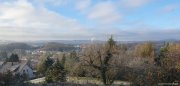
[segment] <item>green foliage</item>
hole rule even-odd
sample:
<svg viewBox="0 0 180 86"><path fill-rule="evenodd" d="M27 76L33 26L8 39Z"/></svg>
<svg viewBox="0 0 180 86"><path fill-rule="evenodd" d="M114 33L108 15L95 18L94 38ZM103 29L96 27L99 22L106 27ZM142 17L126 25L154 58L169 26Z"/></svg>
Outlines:
<svg viewBox="0 0 180 86"><path fill-rule="evenodd" d="M0 74L0 86L8 86L13 84L15 80L14 79L12 73L10 71L6 71L8 72L4 74Z"/></svg>
<svg viewBox="0 0 180 86"><path fill-rule="evenodd" d="M16 54L11 54L11 56L10 57L6 59L6 61L11 62L19 62L19 56Z"/></svg>
<svg viewBox="0 0 180 86"><path fill-rule="evenodd" d="M37 69L39 73L44 74L45 74L49 67L50 68L54 62L53 59L52 59L48 57L39 64Z"/></svg>
<svg viewBox="0 0 180 86"><path fill-rule="evenodd" d="M113 59L113 54L115 46L116 48L116 43L113 38L112 35L107 42L108 45L105 47L108 47L106 51L105 50L105 54L104 59L100 58L102 57L100 52L98 50L98 55L100 59L99 61L100 65L101 66L94 65L93 62L90 62L90 63L94 68L99 70L101 78L105 86L106 85L111 85L114 81L115 78L112 76L111 75L111 74L114 75L112 71L115 71L111 69L110 64L111 59Z"/></svg>
<svg viewBox="0 0 180 86"><path fill-rule="evenodd" d="M116 46L116 43L113 38L113 36L112 36L108 39L107 43L110 48L112 48L115 44Z"/></svg>
<svg viewBox="0 0 180 86"><path fill-rule="evenodd" d="M64 67L65 67L66 57L64 53L61 61L61 65ZM56 61L59 62L59 60Z"/></svg>
<svg viewBox="0 0 180 86"><path fill-rule="evenodd" d="M156 65L158 66L162 66L163 62L163 58L164 59L164 61L167 56L169 47L169 43L167 43L162 47L161 46L160 51L158 55L154 60Z"/></svg>
<svg viewBox="0 0 180 86"><path fill-rule="evenodd" d="M20 74L13 75L12 72L8 71L5 73L0 73L0 86L28 86L30 85L26 85L24 81L28 80L26 79L25 79L24 75L20 75ZM33 84L33 86L34 86L34 85Z"/></svg>
<svg viewBox="0 0 180 86"><path fill-rule="evenodd" d="M65 57L64 56L62 60L61 61L61 62L58 60L49 68L46 74L46 75L45 79L47 83L58 82L66 82L66 77L67 71L66 71L64 66L66 59L65 61Z"/></svg>
<svg viewBox="0 0 180 86"><path fill-rule="evenodd" d="M8 52L0 52L0 60L4 60L8 58L7 53Z"/></svg>
<svg viewBox="0 0 180 86"><path fill-rule="evenodd" d="M79 57L77 55L76 51L72 51L70 54L70 59L74 60L75 62L79 62Z"/></svg>
<svg viewBox="0 0 180 86"><path fill-rule="evenodd" d="M45 68L46 66L45 71L54 63L53 59L52 59L48 57L47 58L44 62L44 63Z"/></svg>

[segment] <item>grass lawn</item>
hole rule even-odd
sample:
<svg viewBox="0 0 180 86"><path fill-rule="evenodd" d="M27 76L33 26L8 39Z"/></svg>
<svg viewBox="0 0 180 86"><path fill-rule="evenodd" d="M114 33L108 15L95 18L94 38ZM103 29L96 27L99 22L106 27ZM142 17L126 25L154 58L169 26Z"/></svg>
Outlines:
<svg viewBox="0 0 180 86"><path fill-rule="evenodd" d="M79 84L85 84L89 83L93 84L102 85L103 84L100 79L88 77L68 77L67 80L67 82ZM35 84L42 83L45 81L45 77L41 78L30 80L30 82ZM125 81L118 81L120 80L116 81L113 83L116 85L130 85L130 83Z"/></svg>

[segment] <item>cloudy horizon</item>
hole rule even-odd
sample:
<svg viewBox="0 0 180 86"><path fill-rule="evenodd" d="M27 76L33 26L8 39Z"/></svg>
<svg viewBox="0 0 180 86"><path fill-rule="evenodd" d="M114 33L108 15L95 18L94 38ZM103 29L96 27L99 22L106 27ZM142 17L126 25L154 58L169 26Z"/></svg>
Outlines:
<svg viewBox="0 0 180 86"><path fill-rule="evenodd" d="M121 41L135 41L152 40L156 40L173 39L180 40L180 1L178 0L118 0L0 0L0 40L61 40L88 40L92 39L97 40L106 40L110 35L114 36L116 40Z"/></svg>

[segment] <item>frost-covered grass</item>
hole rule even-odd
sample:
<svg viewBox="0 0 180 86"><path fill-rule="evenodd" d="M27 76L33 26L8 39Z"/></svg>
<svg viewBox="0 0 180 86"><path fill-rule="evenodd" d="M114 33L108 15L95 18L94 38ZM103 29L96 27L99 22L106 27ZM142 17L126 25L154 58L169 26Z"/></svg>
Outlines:
<svg viewBox="0 0 180 86"><path fill-rule="evenodd" d="M100 79L88 77L68 77L67 80L68 83L84 84L90 83L93 84L99 85L103 85L102 81ZM38 84L39 83L44 83L45 79L45 77L44 77L42 78L41 78L30 80L30 83ZM117 85L130 85L130 83L125 81L115 81L114 84Z"/></svg>

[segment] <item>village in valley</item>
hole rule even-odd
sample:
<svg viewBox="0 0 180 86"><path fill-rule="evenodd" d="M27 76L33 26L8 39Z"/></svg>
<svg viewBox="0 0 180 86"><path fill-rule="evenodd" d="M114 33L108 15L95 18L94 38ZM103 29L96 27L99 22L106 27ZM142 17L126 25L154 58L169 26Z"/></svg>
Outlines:
<svg viewBox="0 0 180 86"><path fill-rule="evenodd" d="M126 42L115 41L112 36L106 41L98 41L93 40L86 42L79 43L73 42L70 44L66 43L54 42L46 42L39 45L34 45L38 43L27 44L18 42L1 44L0 49L0 75L1 73L0 80L0 84L5 85L19 85L17 86L25 85L29 86L34 85L40 86L45 84L54 85L68 85L72 86L77 85L86 85L90 86L107 84L120 85L130 85L138 83L147 78L143 78L138 77L139 81L135 81L138 79L134 78L140 75L137 73L143 73L144 70L153 71L150 73L154 73L154 77L149 75L150 72L144 73L143 76L148 77L146 81L153 79L159 78L160 80L168 77L172 77L171 79L177 81L173 83L178 84L179 75L177 76L178 72L172 72L172 76L166 76L164 77L156 76L156 71L158 75L159 74L168 73L164 69L171 67L173 67L173 65L164 66L162 65L166 65L162 59L165 58L163 52L169 55L173 54L173 59L172 60L175 68L178 66L179 59L179 41L170 41L166 43L164 41L144 42ZM106 71L105 75L109 77L102 78L102 71ZM105 70L101 69L102 65L108 65L104 68L108 68ZM156 82L142 82L145 84L153 84ZM112 81L114 82L107 82L102 80ZM168 47L171 51L167 52ZM109 57L112 60L108 60ZM109 63L104 63L103 61L107 62ZM164 80L169 80L168 78ZM66 82L68 83L61 83Z"/></svg>
<svg viewBox="0 0 180 86"><path fill-rule="evenodd" d="M58 48L62 50L56 50L57 49L54 48L59 46L57 46L50 48L55 50L46 50L36 49L37 48L32 49L32 45L31 48L29 46L31 45L28 45L24 43L10 43L8 44L0 45L0 72L1 74L10 73L14 76L18 76L22 81L36 79L34 78L44 77L43 75L39 74L38 75L37 68L38 64L45 59L47 59L48 58L53 60L54 61L55 61L60 58L62 58L63 55L68 55L72 52L76 52L80 50L80 47L74 46L72 46L68 48L62 47L60 47ZM52 44L53 46L53 43L49 43L48 42L47 46L51 47L51 45L48 45L48 44ZM23 47L27 47L28 46L29 48L24 49ZM18 44L17 46L15 45ZM3 49L6 48L8 49ZM5 48L2 48L3 47Z"/></svg>
<svg viewBox="0 0 180 86"><path fill-rule="evenodd" d="M180 86L180 0L0 0L0 86Z"/></svg>

